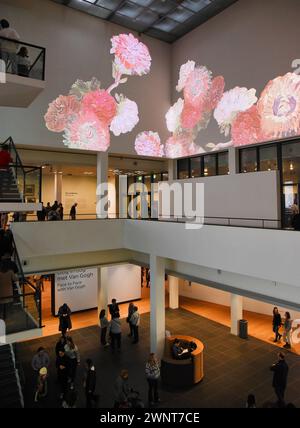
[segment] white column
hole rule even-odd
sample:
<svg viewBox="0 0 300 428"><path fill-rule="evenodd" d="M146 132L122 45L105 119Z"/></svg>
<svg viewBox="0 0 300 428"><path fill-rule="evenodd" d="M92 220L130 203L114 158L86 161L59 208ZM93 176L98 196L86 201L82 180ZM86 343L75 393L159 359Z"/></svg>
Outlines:
<svg viewBox="0 0 300 428"><path fill-rule="evenodd" d="M165 337L165 263L164 259L150 254L150 303L151 307L150 312L150 337L151 345L150 343L151 352L157 353L158 357L162 357L164 351Z"/></svg>
<svg viewBox="0 0 300 428"><path fill-rule="evenodd" d="M231 334L236 335L238 335L239 331L239 321L244 318L243 317L243 297L235 294L231 294Z"/></svg>
<svg viewBox="0 0 300 428"><path fill-rule="evenodd" d="M57 172L55 172L54 177L54 200L58 201L58 203L62 203L62 174L60 174Z"/></svg>
<svg viewBox="0 0 300 428"><path fill-rule="evenodd" d="M177 277L169 276L168 275L169 287L169 305L170 309L178 309L179 307L179 280Z"/></svg>
<svg viewBox="0 0 300 428"><path fill-rule="evenodd" d="M168 162L168 180L177 180L177 160L169 159Z"/></svg>
<svg viewBox="0 0 300 428"><path fill-rule="evenodd" d="M99 203L104 198L103 187L101 189L101 185L108 184L108 152L98 152L97 155L97 218L107 218L108 214L108 204ZM106 187L105 195L107 196L108 191ZM103 196L101 196L101 192L102 194Z"/></svg>
<svg viewBox="0 0 300 428"><path fill-rule="evenodd" d="M98 318L99 320L100 311L103 309L108 310L107 306L108 306L109 302L108 301L108 287L107 289L108 280L107 282L108 268L106 267L99 267L98 270L98 300L97 304L98 310Z"/></svg>
<svg viewBox="0 0 300 428"><path fill-rule="evenodd" d="M232 175L237 174L239 169L238 150L234 147L230 147L228 153L229 171L231 176Z"/></svg>

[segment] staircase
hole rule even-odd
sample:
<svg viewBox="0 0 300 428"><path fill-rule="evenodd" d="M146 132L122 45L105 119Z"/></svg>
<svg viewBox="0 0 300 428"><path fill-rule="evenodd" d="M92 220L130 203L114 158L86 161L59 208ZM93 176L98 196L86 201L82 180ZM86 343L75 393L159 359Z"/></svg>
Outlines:
<svg viewBox="0 0 300 428"><path fill-rule="evenodd" d="M0 203L7 202L22 202L22 200L13 172L11 168L7 168L9 169L0 169Z"/></svg>
<svg viewBox="0 0 300 428"><path fill-rule="evenodd" d="M13 349L12 345L0 345L0 408L20 408L24 407L23 398L19 375L19 372L16 365L15 355Z"/></svg>

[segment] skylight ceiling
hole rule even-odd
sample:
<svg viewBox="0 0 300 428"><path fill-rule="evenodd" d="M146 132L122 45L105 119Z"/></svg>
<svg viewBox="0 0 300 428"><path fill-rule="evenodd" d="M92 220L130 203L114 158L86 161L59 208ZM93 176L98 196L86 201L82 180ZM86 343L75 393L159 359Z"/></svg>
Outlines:
<svg viewBox="0 0 300 428"><path fill-rule="evenodd" d="M121 25L142 34L145 34L170 43L175 41L237 1L238 0L52 0L54 1L98 17L105 20Z"/></svg>

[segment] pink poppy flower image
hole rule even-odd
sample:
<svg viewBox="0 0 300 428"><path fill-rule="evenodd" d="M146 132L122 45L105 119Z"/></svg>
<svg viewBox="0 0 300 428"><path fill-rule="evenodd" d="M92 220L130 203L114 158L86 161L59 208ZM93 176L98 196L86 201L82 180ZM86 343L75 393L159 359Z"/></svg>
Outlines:
<svg viewBox="0 0 300 428"><path fill-rule="evenodd" d="M177 91L180 92L183 90L189 77L192 71L193 72L194 71L196 63L193 61L188 61L188 62L182 65L180 69L179 78L178 84L176 88Z"/></svg>
<svg viewBox="0 0 300 428"><path fill-rule="evenodd" d="M83 107L86 111L90 111L95 113L100 121L108 125L109 125L117 112L117 105L116 101L107 91L103 90L97 90L87 93L83 98L82 103Z"/></svg>
<svg viewBox="0 0 300 428"><path fill-rule="evenodd" d="M165 149L166 157L172 159L187 156L193 155L198 153L198 149L192 139L192 133L181 133L183 134L173 135L167 140L165 144Z"/></svg>
<svg viewBox="0 0 300 428"><path fill-rule="evenodd" d="M261 125L264 139L283 138L298 135L300 131L300 76L294 73L287 73L286 75L278 77L268 83L262 93L257 105L261 118Z"/></svg>
<svg viewBox="0 0 300 428"><path fill-rule="evenodd" d="M192 71L187 79L184 89L184 99L186 103L195 107L198 107L204 102L211 87L211 73L206 67L202 66L196 68Z"/></svg>
<svg viewBox="0 0 300 428"><path fill-rule="evenodd" d="M146 45L141 42L131 34L119 34L121 35L115 36L111 39L112 45L110 52L111 54L115 54L115 65L121 74L130 75L137 75L141 76L149 73L151 65L151 57L148 49Z"/></svg>
<svg viewBox="0 0 300 428"><path fill-rule="evenodd" d="M230 132L230 127L238 113L248 110L253 105L257 102L256 91L254 88L249 90L246 88L235 87L235 88L228 91L224 93L214 112L214 117L218 123L220 127L221 132L228 136Z"/></svg>
<svg viewBox="0 0 300 428"><path fill-rule="evenodd" d="M181 116L184 106L184 100L181 98L179 98L176 103L172 106L170 108L167 113L165 117L166 119L167 129L168 127L169 132L176 132L177 130L181 125Z"/></svg>
<svg viewBox="0 0 300 428"><path fill-rule="evenodd" d="M216 76L212 81L210 91L207 98L205 102L204 110L209 111L210 111L214 110L220 101L223 95L225 86L225 81L223 76Z"/></svg>
<svg viewBox="0 0 300 428"><path fill-rule="evenodd" d="M69 123L64 135L64 144L70 148L99 151L103 152L108 149L110 142L110 136L107 124L100 121L98 117L94 112L85 110L80 112L76 119Z"/></svg>
<svg viewBox="0 0 300 428"><path fill-rule="evenodd" d="M234 120L232 124L231 132L232 142L234 146L240 146L253 144L258 143L261 139L261 118L256 104L248 110L244 112L239 113Z"/></svg>
<svg viewBox="0 0 300 428"><path fill-rule="evenodd" d="M80 109L80 104L74 96L65 96L61 95L50 104L47 112L44 117L46 126L50 131L57 132L62 132L67 125L68 121L78 113Z"/></svg>
<svg viewBox="0 0 300 428"><path fill-rule="evenodd" d="M164 147L161 143L161 141L158 133L150 131L140 133L136 138L135 143L135 149L137 153L137 154L147 156L159 157L163 157L164 155Z"/></svg>
<svg viewBox="0 0 300 428"><path fill-rule="evenodd" d="M185 104L181 115L181 124L184 129L192 130L200 121L202 116L202 110L198 107L194 107L193 105Z"/></svg>
<svg viewBox="0 0 300 428"><path fill-rule="evenodd" d="M136 103L121 95L117 97L118 103L116 116L113 119L110 126L110 130L112 131L115 136L119 136L121 134L127 133L132 131L132 130L137 124L139 122L138 107Z"/></svg>

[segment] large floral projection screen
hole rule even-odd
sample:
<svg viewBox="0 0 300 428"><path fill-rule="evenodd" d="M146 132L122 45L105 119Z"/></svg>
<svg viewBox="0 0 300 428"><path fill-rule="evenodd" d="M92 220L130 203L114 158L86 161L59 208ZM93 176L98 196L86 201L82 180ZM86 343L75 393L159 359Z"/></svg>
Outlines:
<svg viewBox="0 0 300 428"><path fill-rule="evenodd" d="M213 151L232 146L241 146L300 135L300 75L291 72L270 81L266 86L258 99L255 88L236 87L225 91L225 81L223 76L214 76L206 66L199 66L193 61L189 61L180 68L179 80L176 89L182 95L166 114L166 127L171 134L167 141L162 142L158 133L154 131L142 132L135 137L135 150L138 155L174 158L193 155L209 151ZM77 80L67 95L61 95L49 105L45 118L47 128L54 132L63 132L63 143L71 148L99 151L106 151L110 145L110 132L118 136L132 131L139 122L138 105L120 93L111 94L121 85L127 82L127 76L149 74L151 66L151 57L147 47L131 34L121 34L111 39L112 47L110 52L114 55L112 76L114 81L108 89L102 89L99 81L95 78L88 82ZM201 131L206 129L212 121L216 123L222 136L227 138L227 142L206 144L203 148L199 143Z"/></svg>

